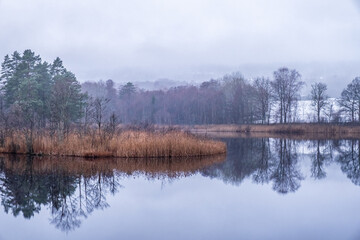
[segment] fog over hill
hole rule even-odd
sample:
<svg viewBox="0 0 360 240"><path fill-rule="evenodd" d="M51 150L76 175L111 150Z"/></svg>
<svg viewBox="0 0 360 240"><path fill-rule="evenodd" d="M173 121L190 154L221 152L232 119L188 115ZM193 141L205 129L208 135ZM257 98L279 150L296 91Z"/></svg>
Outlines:
<svg viewBox="0 0 360 240"><path fill-rule="evenodd" d="M132 82L141 89L152 90L167 89L173 87L187 85L199 85L201 82L220 78L227 74L234 72L239 72L251 81L254 78L261 76L272 78L274 71L281 67L285 66L297 69L302 76L302 80L307 84L303 87L302 96L305 98L310 91L311 84L315 82L326 82L328 85L328 94L333 97L339 97L341 92L356 76L360 76L360 62L342 62L338 63L299 63L285 64L245 64L237 66L216 66L210 65L196 68L182 69L177 72L166 72L167 76L160 77L167 69L152 72L130 71L116 73L113 80L117 85L121 85L127 82Z"/></svg>

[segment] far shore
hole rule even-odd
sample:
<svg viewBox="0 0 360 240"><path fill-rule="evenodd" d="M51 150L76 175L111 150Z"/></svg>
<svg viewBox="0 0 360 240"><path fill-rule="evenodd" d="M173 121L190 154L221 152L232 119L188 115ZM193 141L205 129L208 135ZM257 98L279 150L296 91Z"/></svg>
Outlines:
<svg viewBox="0 0 360 240"><path fill-rule="evenodd" d="M267 138L281 138L304 139L356 139L360 138L360 124L345 124L319 123L290 123L286 124L271 124L267 125L257 124L244 124L238 125L234 124L222 125L224 124L215 125L191 125L182 126L180 127L194 133L201 134L205 134L209 136L226 137L244 137Z"/></svg>

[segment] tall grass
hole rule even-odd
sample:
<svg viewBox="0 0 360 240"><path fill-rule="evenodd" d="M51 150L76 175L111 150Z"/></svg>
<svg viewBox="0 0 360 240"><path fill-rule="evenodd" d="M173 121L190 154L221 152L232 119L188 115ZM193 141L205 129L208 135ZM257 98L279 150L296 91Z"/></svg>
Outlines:
<svg viewBox="0 0 360 240"><path fill-rule="evenodd" d="M60 139L55 136L51 136L48 132L34 135L33 141L33 154L38 155L71 156L84 157L112 157L135 158L175 157L203 156L223 153L227 152L225 143L208 139L197 137L191 134L179 131L157 132L128 130L113 134L107 134L104 132L92 132L85 134L73 132L66 135L64 139ZM15 132L10 136L6 137L4 146L0 148L0 152L5 153L13 153L24 154L28 153L25 136L20 132Z"/></svg>

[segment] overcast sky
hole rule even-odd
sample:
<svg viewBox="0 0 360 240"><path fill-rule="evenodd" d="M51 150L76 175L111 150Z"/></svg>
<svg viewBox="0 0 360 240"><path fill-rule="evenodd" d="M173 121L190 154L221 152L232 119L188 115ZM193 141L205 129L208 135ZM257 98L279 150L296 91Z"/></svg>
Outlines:
<svg viewBox="0 0 360 240"><path fill-rule="evenodd" d="M17 50L31 49L42 56L44 60L51 61L58 56L62 58L67 68L75 73L80 81L112 78L116 81L139 80L151 80L166 77L176 80L195 81L198 74L199 78L215 77L225 71L239 71L250 76L259 73L272 75L273 68L282 66L297 67L304 70L304 78L321 77L318 73L318 69L330 69L332 75L342 76L341 69L336 73L332 66L344 66L349 68L349 76L356 74L353 69L360 69L360 7L359 0L209 0L130 0L126 1L114 0L55 0L0 0L0 57ZM310 76L312 72L316 72L315 76Z"/></svg>

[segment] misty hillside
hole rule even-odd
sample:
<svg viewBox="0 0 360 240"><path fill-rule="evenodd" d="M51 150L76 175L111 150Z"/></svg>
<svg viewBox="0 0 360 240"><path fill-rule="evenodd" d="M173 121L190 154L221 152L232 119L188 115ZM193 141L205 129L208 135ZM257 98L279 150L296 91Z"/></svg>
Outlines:
<svg viewBox="0 0 360 240"><path fill-rule="evenodd" d="M302 76L302 80L306 83L301 94L306 97L311 88L311 84L315 82L326 82L328 85L328 94L332 97L339 97L343 88L345 88L348 82L359 75L360 62L354 61L348 62L325 62L321 63L319 62L307 63L303 62L287 64L287 63L252 64L226 65L228 66L216 65L206 65L199 67L185 67L180 70L168 69L153 69L149 71L139 68L131 70L117 71L111 74L106 74L114 81L116 85L120 85L130 81L134 83L138 88L148 90L154 90L167 89L172 87L188 85L200 85L201 83L210 79L218 79L227 74L233 72L239 72L247 78L252 79L261 76L272 77L274 70L280 67L286 66L298 69ZM85 79L95 81L99 80L93 77ZM84 79L80 78L79 80L84 83ZM102 75L99 79L104 78ZM158 76L166 76L160 78Z"/></svg>
<svg viewBox="0 0 360 240"><path fill-rule="evenodd" d="M159 79L152 82L153 81L137 81L133 82L136 87L140 89L149 90L163 90L175 87L189 85L190 83L191 82L181 81L177 81L169 79L163 78L164 79Z"/></svg>

